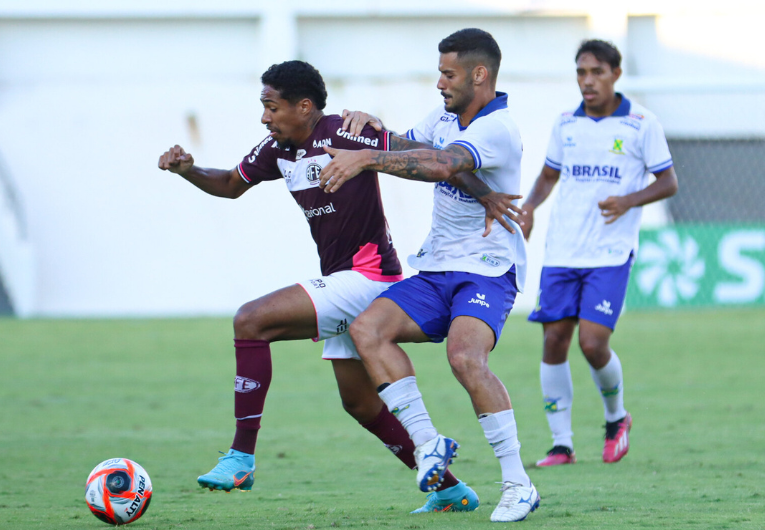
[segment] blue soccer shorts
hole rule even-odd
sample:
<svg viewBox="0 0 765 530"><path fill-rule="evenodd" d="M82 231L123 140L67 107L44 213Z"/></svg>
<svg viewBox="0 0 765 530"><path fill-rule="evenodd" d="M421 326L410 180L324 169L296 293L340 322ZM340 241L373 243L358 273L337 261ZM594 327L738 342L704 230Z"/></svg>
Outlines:
<svg viewBox="0 0 765 530"><path fill-rule="evenodd" d="M408 315L433 342L441 342L447 337L451 323L457 316L471 316L484 322L494 331L495 345L499 338L504 324L513 306L517 292L515 270L514 265L507 273L499 277L491 277L465 272L436 272L422 271L411 277L394 284L379 296L393 301Z"/></svg>
<svg viewBox="0 0 765 530"><path fill-rule="evenodd" d="M528 317L528 321L547 323L571 317L583 319L600 324L614 330L623 307L631 268L635 257L632 254L625 264L616 266L589 268L543 267L541 276L538 305Z"/></svg>

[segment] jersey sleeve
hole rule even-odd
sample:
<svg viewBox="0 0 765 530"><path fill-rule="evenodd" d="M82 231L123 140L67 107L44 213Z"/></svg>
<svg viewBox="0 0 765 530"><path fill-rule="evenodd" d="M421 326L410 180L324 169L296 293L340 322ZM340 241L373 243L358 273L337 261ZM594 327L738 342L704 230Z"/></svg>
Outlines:
<svg viewBox="0 0 765 530"><path fill-rule="evenodd" d="M332 141L331 146L339 149L352 150L369 149L386 151L390 151L390 140L391 134L388 130L376 131L371 125L365 125L359 136L351 136L350 132L344 131L339 127L333 131ZM342 119L340 119L338 124L342 125Z"/></svg>
<svg viewBox="0 0 765 530"><path fill-rule="evenodd" d="M560 130L561 126L561 121L559 117L556 121L553 127L549 142L545 161L545 165L557 171L562 170L563 154L563 148Z"/></svg>
<svg viewBox="0 0 765 530"><path fill-rule="evenodd" d="M443 115L448 115L444 110L443 106L440 106L432 111L417 125L413 128L408 130L405 135L406 138L413 141L428 144L433 144L435 126Z"/></svg>
<svg viewBox="0 0 765 530"><path fill-rule="evenodd" d="M279 148L275 141L269 136L259 144L247 155L243 159L238 166L239 173L243 180L249 184L255 185L261 182L271 180L279 180L282 176L276 161Z"/></svg>
<svg viewBox="0 0 765 530"><path fill-rule="evenodd" d="M453 141L450 145L458 145L466 149L472 157L474 162L474 171L484 168L498 167L506 164L510 157L511 153L522 151L520 136L517 129L509 129L507 125L497 120L484 117L472 123L468 128L457 140Z"/></svg>
<svg viewBox="0 0 765 530"><path fill-rule="evenodd" d="M661 124L656 120L651 120L647 125L643 139L643 160L648 171L655 174L670 168L673 164L667 141Z"/></svg>

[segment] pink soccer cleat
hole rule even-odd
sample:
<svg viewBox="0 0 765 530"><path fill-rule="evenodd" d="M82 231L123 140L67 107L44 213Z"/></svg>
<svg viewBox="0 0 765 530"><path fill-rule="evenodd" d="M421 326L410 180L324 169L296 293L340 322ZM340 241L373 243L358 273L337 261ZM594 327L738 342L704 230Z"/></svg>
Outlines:
<svg viewBox="0 0 765 530"><path fill-rule="evenodd" d="M561 445L557 445L547 452L547 456L543 459L536 462L536 467L547 467L566 464L572 464L576 462L575 452L571 448Z"/></svg>
<svg viewBox="0 0 765 530"><path fill-rule="evenodd" d="M627 453L629 449L629 433L632 423L631 415L628 412L625 417L620 420L613 422L608 422L605 426L606 430L603 454L603 461L606 463L615 463L622 459Z"/></svg>

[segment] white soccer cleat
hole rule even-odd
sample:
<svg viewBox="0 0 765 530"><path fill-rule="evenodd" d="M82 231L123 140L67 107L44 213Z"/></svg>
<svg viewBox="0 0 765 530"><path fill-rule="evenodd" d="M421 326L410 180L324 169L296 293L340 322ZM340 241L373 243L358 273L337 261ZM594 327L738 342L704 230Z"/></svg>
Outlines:
<svg viewBox="0 0 765 530"><path fill-rule="evenodd" d="M540 503L540 497L536 489L533 484L529 487L525 487L519 484L508 482L504 482L502 489L502 495L500 500L492 514L490 520L493 522L516 522L524 520L530 513L536 510Z"/></svg>
<svg viewBox="0 0 765 530"><path fill-rule="evenodd" d="M460 446L456 441L438 434L437 436L417 447L414 452L415 461L418 469L417 478L417 482L420 489L424 492L435 491L439 486L443 480L444 475L448 467L457 456L456 449Z"/></svg>

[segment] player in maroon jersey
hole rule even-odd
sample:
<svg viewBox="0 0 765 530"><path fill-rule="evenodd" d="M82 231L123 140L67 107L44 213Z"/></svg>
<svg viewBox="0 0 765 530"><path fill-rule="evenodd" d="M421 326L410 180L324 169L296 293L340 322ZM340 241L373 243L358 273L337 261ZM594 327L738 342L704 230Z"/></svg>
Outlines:
<svg viewBox="0 0 765 530"><path fill-rule="evenodd" d="M213 489L251 489L253 482L254 452L266 395L271 381L270 342L311 338L324 341L323 358L331 360L344 409L358 422L375 435L409 467L414 468L413 445L406 431L381 401L364 368L347 331L351 322L379 294L403 275L385 220L376 172L364 172L337 193L328 196L319 186L319 173L331 158L322 147L386 150L413 143L367 126L355 136L343 129L343 117L323 114L327 94L321 75L310 65L300 61L290 61L270 67L262 76L263 122L271 133L232 170L198 168L192 156L177 145L159 157L159 168L176 173L212 196L236 198L261 181L283 179L305 215L320 256L322 276L276 291L241 306L234 319L236 359L235 401L236 432L230 451L219 459L218 466L198 479L199 485ZM487 223L505 214L513 197L494 193L470 173L461 175L452 183L481 200L487 210ZM441 489L454 488L455 509L474 509L479 505L475 492L450 474Z"/></svg>

